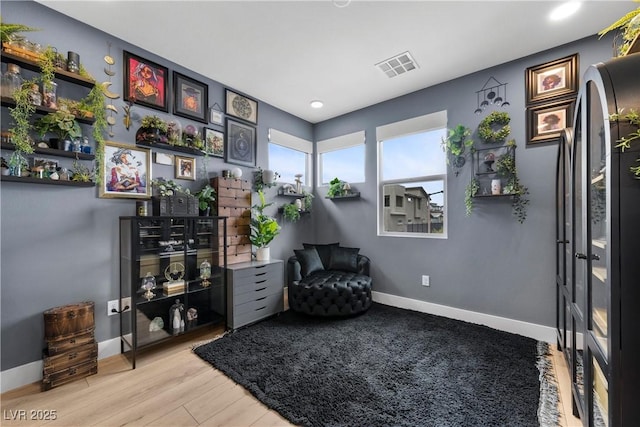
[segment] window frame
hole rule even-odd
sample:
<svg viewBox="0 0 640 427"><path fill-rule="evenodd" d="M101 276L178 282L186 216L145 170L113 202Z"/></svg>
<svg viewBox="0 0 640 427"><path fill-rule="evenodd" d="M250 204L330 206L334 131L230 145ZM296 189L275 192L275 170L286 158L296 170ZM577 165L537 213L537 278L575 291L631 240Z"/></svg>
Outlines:
<svg viewBox="0 0 640 427"><path fill-rule="evenodd" d="M312 187L312 180L314 172L313 167L313 143L309 141L272 128L270 128L268 132L268 144L274 144L286 148L301 152L305 154L305 170L303 176L303 186ZM270 156L267 154L267 164L270 165ZM267 147L267 153L269 153L269 147ZM276 169L274 172L278 172Z"/></svg>
<svg viewBox="0 0 640 427"><path fill-rule="evenodd" d="M377 225L377 235L383 237L400 237L411 238L448 239L448 169L446 163L446 156L443 155L443 173L383 180L383 142L416 134L440 130L447 130L447 112L446 110L376 127L377 155ZM384 204L385 198L384 189L385 185L417 183L424 182L442 182L444 191L442 213L443 217L443 228L442 233L431 233L386 231L384 222L385 218L385 208Z"/></svg>
<svg viewBox="0 0 640 427"><path fill-rule="evenodd" d="M363 159L362 170L363 180L361 181L351 181L348 183L362 183L366 182L366 136L365 131L359 131L343 135L336 137L319 141L316 142L317 170L317 187L329 187L329 182L323 183L322 180L323 169L322 154L328 153L360 146L363 145ZM343 177L337 177L341 179Z"/></svg>

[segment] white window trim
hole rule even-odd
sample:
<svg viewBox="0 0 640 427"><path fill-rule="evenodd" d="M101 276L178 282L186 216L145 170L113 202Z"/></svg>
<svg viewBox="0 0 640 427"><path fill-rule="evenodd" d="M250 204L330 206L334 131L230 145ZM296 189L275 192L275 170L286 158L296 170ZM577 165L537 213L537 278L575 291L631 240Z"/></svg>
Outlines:
<svg viewBox="0 0 640 427"><path fill-rule="evenodd" d="M313 152L313 142L289 134L269 127L268 134L268 142L305 153L305 166L306 170L304 176L304 186L312 186L311 180L313 175L313 160L312 156Z"/></svg>
<svg viewBox="0 0 640 427"><path fill-rule="evenodd" d="M321 154L354 147L366 144L366 136L365 131L358 131L353 133L340 136L316 142L317 158L317 179L318 187L326 186L330 183L322 183L322 169Z"/></svg>
<svg viewBox="0 0 640 427"><path fill-rule="evenodd" d="M447 126L447 112L446 110L376 127L377 155L377 165L376 178L378 190L377 199L377 235L383 237L397 237L431 239L448 239L448 196L447 173L401 179L394 179L381 181L382 167L382 141L417 133L422 133L441 128ZM443 214L445 218L443 233L438 234L434 233L396 232L390 232L384 231L384 185L427 181L442 181L445 197L444 201Z"/></svg>

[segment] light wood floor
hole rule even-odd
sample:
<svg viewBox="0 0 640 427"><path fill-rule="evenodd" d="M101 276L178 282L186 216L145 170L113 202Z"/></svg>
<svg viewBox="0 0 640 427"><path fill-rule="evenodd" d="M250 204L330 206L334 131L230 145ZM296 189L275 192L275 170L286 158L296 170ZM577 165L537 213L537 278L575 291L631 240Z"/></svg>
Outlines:
<svg viewBox="0 0 640 427"><path fill-rule="evenodd" d="M248 392L192 353L191 348L196 343L207 341L221 332L208 330L207 334L191 335L162 346L155 346L139 356L136 369L132 370L129 361L120 355L104 359L99 362L98 374L55 388L46 392L41 392L39 383L25 386L0 395L2 412L0 425L5 426L109 426L137 425L166 426L292 426L289 422L257 400ZM568 372L561 353L553 350L553 359L560 390L561 427L581 426L580 420L572 416ZM51 414L55 410L55 420L44 421L32 420L32 416ZM27 420L16 419L24 413Z"/></svg>

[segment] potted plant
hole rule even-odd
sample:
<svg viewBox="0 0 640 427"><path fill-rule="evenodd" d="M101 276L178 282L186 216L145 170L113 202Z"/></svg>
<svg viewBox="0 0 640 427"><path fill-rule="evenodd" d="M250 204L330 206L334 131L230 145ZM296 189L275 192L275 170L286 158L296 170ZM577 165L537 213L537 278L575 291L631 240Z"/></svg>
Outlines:
<svg viewBox="0 0 640 427"><path fill-rule="evenodd" d="M349 185L345 182L336 177L332 180L330 182L329 188L327 194L328 198L336 197L340 197L348 194L349 189Z"/></svg>
<svg viewBox="0 0 640 427"><path fill-rule="evenodd" d="M266 208L272 205L272 203L266 203L265 197L263 191L258 191L260 202L252 207L253 212L250 224L251 233L250 238L251 243L257 247L256 255L256 259L260 261L269 260L270 256L269 243L279 234L280 228L275 218L267 215L263 212Z"/></svg>
<svg viewBox="0 0 640 427"><path fill-rule="evenodd" d="M48 133L52 133L56 135L58 139L58 149L64 149L64 141L68 139L74 139L82 136L82 132L80 127L76 120L74 115L64 110L57 110L57 111L49 113L34 122L34 128L41 138Z"/></svg>
<svg viewBox="0 0 640 427"><path fill-rule="evenodd" d="M300 218L300 211L296 204L294 203L288 203L290 204L285 204L282 211L284 219L291 222L295 222L299 220Z"/></svg>
<svg viewBox="0 0 640 427"><path fill-rule="evenodd" d="M212 206L215 201L216 193L214 188L207 184L199 191L194 194L198 200L199 210L201 216L209 216Z"/></svg>
<svg viewBox="0 0 640 427"><path fill-rule="evenodd" d="M9 170L9 175L20 177L24 175L28 166L28 162L26 158L22 154L20 151L16 150L11 155L8 162Z"/></svg>
<svg viewBox="0 0 640 427"><path fill-rule="evenodd" d="M151 143L157 142L164 143L168 143L167 130L168 132L168 126L166 122L157 116L153 115L148 115L143 117L140 127L136 133L136 143L144 142Z"/></svg>

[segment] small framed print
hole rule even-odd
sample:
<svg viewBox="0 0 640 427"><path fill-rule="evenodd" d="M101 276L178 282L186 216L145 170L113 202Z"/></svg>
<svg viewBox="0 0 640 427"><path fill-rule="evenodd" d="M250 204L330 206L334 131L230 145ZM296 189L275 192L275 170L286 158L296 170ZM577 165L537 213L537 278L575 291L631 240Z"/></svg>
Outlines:
<svg viewBox="0 0 640 427"><path fill-rule="evenodd" d="M205 123L208 123L207 111L208 101L208 85L197 81L191 78L174 71L173 73L174 93L174 114L183 117Z"/></svg>
<svg viewBox="0 0 640 427"><path fill-rule="evenodd" d="M103 162L103 178L100 188L99 197L104 198L141 198L148 199L151 195L151 151L147 149L127 144L105 141L104 145Z"/></svg>
<svg viewBox="0 0 640 427"><path fill-rule="evenodd" d="M226 89L226 114L243 120L256 125L258 121L258 105L257 101L228 89Z"/></svg>
<svg viewBox="0 0 640 427"><path fill-rule="evenodd" d="M147 60L141 57L123 50L124 62L124 100L133 103L168 113L168 68Z"/></svg>
<svg viewBox="0 0 640 427"><path fill-rule="evenodd" d="M578 88L578 53L573 55L543 64L528 68L526 71L526 101L528 106L531 104L546 100L569 97L577 94Z"/></svg>
<svg viewBox="0 0 640 427"><path fill-rule="evenodd" d="M255 167L256 163L256 128L227 118L227 125L225 155L225 162L244 166Z"/></svg>
<svg viewBox="0 0 640 427"><path fill-rule="evenodd" d="M223 113L220 108L220 107L216 102L213 107L210 108L210 113L209 122L213 124L222 126L223 124Z"/></svg>
<svg viewBox="0 0 640 427"><path fill-rule="evenodd" d="M184 157L180 156L175 156L175 177L178 179L195 180L195 158Z"/></svg>
<svg viewBox="0 0 640 427"><path fill-rule="evenodd" d="M204 150L207 154L218 157L224 157L224 133L220 131L204 127L204 140L205 148Z"/></svg>
<svg viewBox="0 0 640 427"><path fill-rule="evenodd" d="M563 128L572 127L574 102L572 98L569 100L561 101L554 103L527 108L527 130L528 136L527 141L527 145L532 144L553 142L557 142Z"/></svg>

